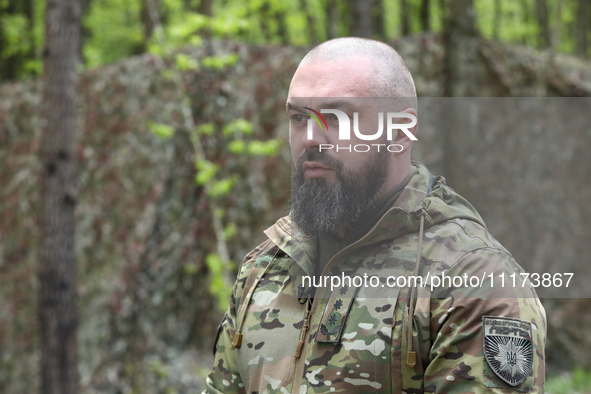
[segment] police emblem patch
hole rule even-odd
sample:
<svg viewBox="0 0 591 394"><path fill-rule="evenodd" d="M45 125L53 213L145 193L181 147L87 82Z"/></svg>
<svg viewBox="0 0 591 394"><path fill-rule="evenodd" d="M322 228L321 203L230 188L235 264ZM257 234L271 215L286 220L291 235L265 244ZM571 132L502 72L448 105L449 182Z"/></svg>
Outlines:
<svg viewBox="0 0 591 394"><path fill-rule="evenodd" d="M505 382L512 386L516 386L524 382L532 371L533 357L532 331L530 322L524 321L517 319L500 317L484 316L482 319L484 338L484 352L486 360L491 368L497 376Z"/></svg>

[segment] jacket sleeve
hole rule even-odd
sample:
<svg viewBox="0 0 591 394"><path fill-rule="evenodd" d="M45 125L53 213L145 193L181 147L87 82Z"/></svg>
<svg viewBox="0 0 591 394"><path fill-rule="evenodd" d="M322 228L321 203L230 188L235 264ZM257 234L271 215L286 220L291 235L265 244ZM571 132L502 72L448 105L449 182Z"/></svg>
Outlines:
<svg viewBox="0 0 591 394"><path fill-rule="evenodd" d="M520 274L523 270L507 252L493 248L483 248L466 254L445 273L450 277L461 277L465 281L461 286L441 287L433 292L428 313L414 315L416 319L427 325L429 338L420 342L423 347L428 346L424 368L423 385L425 393L512 393L544 393L544 351L546 336L546 319L545 312L530 282L524 283ZM480 284L474 278L470 284L471 277L478 277ZM516 279L513 285L512 273ZM504 280L498 275L504 275Z"/></svg>

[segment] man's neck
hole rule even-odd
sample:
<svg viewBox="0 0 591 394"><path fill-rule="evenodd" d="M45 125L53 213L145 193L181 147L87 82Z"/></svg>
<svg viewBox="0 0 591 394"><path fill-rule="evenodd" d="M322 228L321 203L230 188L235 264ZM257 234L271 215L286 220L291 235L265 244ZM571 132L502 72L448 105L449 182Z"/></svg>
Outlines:
<svg viewBox="0 0 591 394"><path fill-rule="evenodd" d="M317 239L318 245L318 254L316 258L316 275L321 275L328 261L341 249L355 242L360 239L370 231L384 214L392 207L412 177L418 171L413 166L406 175L396 186L382 194L381 197L377 198L372 206L363 212L356 221L345 226L335 233L323 233L319 235Z"/></svg>
<svg viewBox="0 0 591 394"><path fill-rule="evenodd" d="M350 223L339 228L334 234L340 238L344 238L347 233L368 232L371 228L395 202L412 177L416 173L416 169L409 164L408 169L399 176L397 176L398 182L388 188L384 186L372 206L360 214L360 216L354 223ZM392 182L387 182L391 185Z"/></svg>

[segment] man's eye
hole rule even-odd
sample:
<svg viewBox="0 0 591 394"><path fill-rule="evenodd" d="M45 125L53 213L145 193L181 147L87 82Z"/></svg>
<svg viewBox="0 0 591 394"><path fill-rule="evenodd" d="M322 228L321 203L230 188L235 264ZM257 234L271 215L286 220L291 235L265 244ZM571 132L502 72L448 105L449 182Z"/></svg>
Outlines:
<svg viewBox="0 0 591 394"><path fill-rule="evenodd" d="M309 117L299 114L292 114L291 117L292 122L296 124L302 124L306 122L308 118Z"/></svg>
<svg viewBox="0 0 591 394"><path fill-rule="evenodd" d="M324 117L327 122L338 123L338 118L335 114L331 113L327 113L329 114L324 115Z"/></svg>

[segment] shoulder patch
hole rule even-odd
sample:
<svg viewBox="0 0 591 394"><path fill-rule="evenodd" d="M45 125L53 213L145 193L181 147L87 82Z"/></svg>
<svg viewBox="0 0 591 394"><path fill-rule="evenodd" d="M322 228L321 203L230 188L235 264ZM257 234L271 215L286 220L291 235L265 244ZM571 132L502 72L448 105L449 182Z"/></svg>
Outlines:
<svg viewBox="0 0 591 394"><path fill-rule="evenodd" d="M483 343L484 354L487 362L496 375L505 382L512 386L516 386L524 382L532 371L533 357L532 331L530 322L512 318L488 316L483 316L482 320L483 328Z"/></svg>

